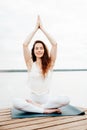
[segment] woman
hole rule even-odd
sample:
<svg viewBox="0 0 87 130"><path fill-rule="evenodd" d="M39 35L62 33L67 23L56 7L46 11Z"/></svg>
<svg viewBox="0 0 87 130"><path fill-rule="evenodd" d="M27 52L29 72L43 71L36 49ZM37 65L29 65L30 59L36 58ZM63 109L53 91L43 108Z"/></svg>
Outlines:
<svg viewBox="0 0 87 130"><path fill-rule="evenodd" d="M33 32L31 33L23 44L24 57L25 59L26 65L28 70L29 78L30 90L31 90L30 94L30 98L28 99L16 99L14 103L14 107L23 111L31 112L44 113L51 113L56 112L61 113L60 107L64 106L69 104L69 100L68 97L60 96L52 97L48 96L50 95L49 88L50 85L49 85L51 78L51 76L54 64L56 59L57 49L57 44L50 36L45 30L42 25L40 18L40 16L38 16L37 21L37 23L35 28ZM47 48L45 44L40 40L35 41L35 42L31 51L31 54L28 48L29 45L33 37L38 30L39 29L40 29L48 39L51 44L52 47L50 53L49 53Z"/></svg>

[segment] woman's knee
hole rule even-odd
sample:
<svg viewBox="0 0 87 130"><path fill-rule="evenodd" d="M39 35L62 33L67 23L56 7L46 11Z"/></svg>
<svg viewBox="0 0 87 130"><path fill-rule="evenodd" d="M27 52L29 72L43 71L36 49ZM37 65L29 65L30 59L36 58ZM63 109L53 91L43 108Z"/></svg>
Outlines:
<svg viewBox="0 0 87 130"><path fill-rule="evenodd" d="M13 106L16 108L23 108L21 107L25 106L26 102L24 99L16 98L13 100Z"/></svg>
<svg viewBox="0 0 87 130"><path fill-rule="evenodd" d="M64 97L62 102L60 102L64 105L68 105L70 102L70 101L69 97Z"/></svg>
<svg viewBox="0 0 87 130"><path fill-rule="evenodd" d="M67 105L71 102L70 101L69 97L65 96L58 96L55 101L56 102L60 104L61 105Z"/></svg>

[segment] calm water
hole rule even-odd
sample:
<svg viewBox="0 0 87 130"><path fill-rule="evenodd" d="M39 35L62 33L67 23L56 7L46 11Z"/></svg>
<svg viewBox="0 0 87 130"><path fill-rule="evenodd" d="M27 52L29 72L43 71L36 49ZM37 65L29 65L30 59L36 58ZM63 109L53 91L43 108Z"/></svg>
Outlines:
<svg viewBox="0 0 87 130"><path fill-rule="evenodd" d="M76 106L83 107L87 107L87 71L70 71L60 72L56 71L58 72L53 72L52 86L51 87L52 96L56 94L61 95L66 95L70 98L71 102L71 104ZM15 97L25 98L29 96L29 89L27 85L27 72L17 72L13 73L0 73L0 108L4 108L12 106L12 102Z"/></svg>

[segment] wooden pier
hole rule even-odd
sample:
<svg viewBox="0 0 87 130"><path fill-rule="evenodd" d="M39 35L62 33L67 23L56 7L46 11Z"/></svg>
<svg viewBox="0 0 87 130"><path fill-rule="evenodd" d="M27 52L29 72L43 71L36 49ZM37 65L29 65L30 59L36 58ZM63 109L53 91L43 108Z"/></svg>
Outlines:
<svg viewBox="0 0 87 130"><path fill-rule="evenodd" d="M0 130L87 130L87 109L85 108L84 110L86 114L85 115L73 116L66 116L50 117L44 117L30 118L16 119L12 119L11 116L11 112L9 108L5 108L7 109L0 109Z"/></svg>

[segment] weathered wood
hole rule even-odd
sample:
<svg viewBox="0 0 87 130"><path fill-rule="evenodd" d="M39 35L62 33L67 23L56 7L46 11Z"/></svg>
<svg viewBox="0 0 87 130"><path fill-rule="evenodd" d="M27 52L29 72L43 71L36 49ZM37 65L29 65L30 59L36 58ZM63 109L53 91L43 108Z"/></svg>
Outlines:
<svg viewBox="0 0 87 130"><path fill-rule="evenodd" d="M62 126L63 124L63 128L65 128L65 124L68 124L69 122L69 124L74 121L75 122L79 121L78 120L82 120L85 118L79 118L81 119L77 118L76 120L75 116L74 118L69 118L60 120L60 119L49 121L49 120L45 122L42 120L42 122L32 122L32 124L28 123L30 124L26 124L26 128L23 123L21 127L17 127L16 125L16 129L12 127L13 130L21 130L21 129L25 130L29 129L30 130L41 129L45 130L44 129L50 129L48 130L56 128L56 130L57 130L57 127L60 128L59 126ZM48 128L48 127L49 127L50 128Z"/></svg>
<svg viewBox="0 0 87 130"><path fill-rule="evenodd" d="M0 130L86 130L87 128L87 109L85 108L86 115L80 116L66 116L50 117L45 117L29 118L17 119L13 119L11 118L11 114L10 109L6 109L0 110Z"/></svg>
<svg viewBox="0 0 87 130"><path fill-rule="evenodd" d="M71 128L74 130L74 128L79 128L77 127L79 126L80 127L81 125L81 128L83 124L83 126L87 124L87 120L83 120L77 121L73 120L75 121L64 123L64 124L52 126L51 129L49 129L51 128L47 128L44 130L49 130L53 129L54 130L68 130L69 127L69 130L71 130ZM86 130L87 128L86 126L85 129L81 129L84 130ZM43 130L42 128L41 130ZM25 130L25 129L24 128L24 130ZM77 130L78 129L76 129L76 130Z"/></svg>

